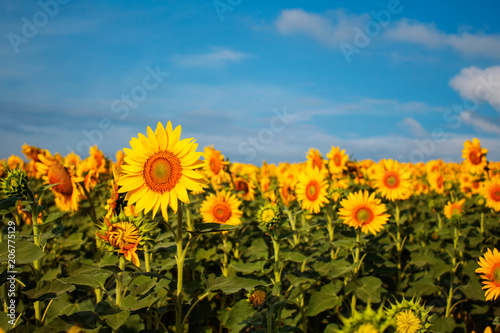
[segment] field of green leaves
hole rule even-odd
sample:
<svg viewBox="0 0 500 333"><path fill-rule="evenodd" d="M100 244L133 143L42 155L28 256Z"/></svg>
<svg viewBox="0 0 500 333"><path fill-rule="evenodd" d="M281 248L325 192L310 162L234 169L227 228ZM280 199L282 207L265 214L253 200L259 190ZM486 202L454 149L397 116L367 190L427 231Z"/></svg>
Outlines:
<svg viewBox="0 0 500 333"><path fill-rule="evenodd" d="M212 146L196 153L197 145L190 139L180 140L180 126L173 129L170 122L131 139L129 147L111 159L94 146L85 160L72 153L64 157L26 144L22 149L24 157L11 156L0 169L0 215L3 223L0 247L1 291L0 332L122 332L478 332L500 325L500 313L496 298L500 292L500 256L498 252L500 196L500 164L489 161L477 138L465 143L463 151L456 151L462 163L435 161L415 164L392 161L355 161L335 146L325 157L312 148L306 155L305 162L253 165L230 162Z"/></svg>

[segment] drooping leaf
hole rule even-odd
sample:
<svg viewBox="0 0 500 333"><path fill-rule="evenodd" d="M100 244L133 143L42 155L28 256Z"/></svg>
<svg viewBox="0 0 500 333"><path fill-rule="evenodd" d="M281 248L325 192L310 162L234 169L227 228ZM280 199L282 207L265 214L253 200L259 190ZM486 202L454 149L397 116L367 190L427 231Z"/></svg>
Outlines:
<svg viewBox="0 0 500 333"><path fill-rule="evenodd" d="M72 285L66 285L61 282L57 280L53 281L46 281L42 280L38 281L35 288L25 291L21 292L34 301L37 300L39 301L47 299L55 299L61 297L64 293L73 291L76 288Z"/></svg>
<svg viewBox="0 0 500 333"><path fill-rule="evenodd" d="M265 282L257 280L235 276L227 277L217 277L213 274L210 274L206 280L207 288L211 291L221 291L226 294L232 294L237 292L241 290L241 289L250 290L254 289L257 286L263 286L267 285Z"/></svg>

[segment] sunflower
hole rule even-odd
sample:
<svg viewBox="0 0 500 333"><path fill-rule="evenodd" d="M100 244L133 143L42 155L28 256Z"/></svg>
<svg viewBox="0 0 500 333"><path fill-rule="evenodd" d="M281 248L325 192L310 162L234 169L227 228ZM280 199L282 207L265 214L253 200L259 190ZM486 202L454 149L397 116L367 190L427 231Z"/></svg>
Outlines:
<svg viewBox="0 0 500 333"><path fill-rule="evenodd" d="M347 199L343 199L340 204L343 207L339 209L339 217L343 219L344 223L355 228L361 227L361 231L365 233L371 232L374 235L381 230L383 225L386 224L390 216L389 214L384 214L386 210L385 205L380 203L380 199L375 199L375 193L369 195L369 191L359 191L355 193L350 193Z"/></svg>
<svg viewBox="0 0 500 333"><path fill-rule="evenodd" d="M402 333L414 333L418 332L421 328L422 324L419 318L410 310L405 310L400 312L396 316L396 322L397 332Z"/></svg>
<svg viewBox="0 0 500 333"><path fill-rule="evenodd" d="M307 167L298 177L298 182L295 189L297 199L301 202L302 208L312 213L319 213L321 208L322 207L329 202L327 195L328 184L319 168L315 168Z"/></svg>
<svg viewBox="0 0 500 333"><path fill-rule="evenodd" d="M139 267L140 265L138 256L136 252L139 244L142 238L139 230L135 224L129 221L121 222L111 223L109 219L105 217L104 220L104 224L107 228L104 235L96 231L96 235L109 246L115 249L120 253L124 254L125 259L133 262L135 266Z"/></svg>
<svg viewBox="0 0 500 333"><path fill-rule="evenodd" d="M328 161L324 160L321 154L318 149L310 148L309 152L306 155L307 161L306 163L307 167L311 168L312 169L316 168L320 170L322 175L327 176L328 174L328 169L326 168L327 162Z"/></svg>
<svg viewBox="0 0 500 333"><path fill-rule="evenodd" d="M234 185L234 189L238 194L238 196L242 199L246 201L253 201L255 198L255 184L249 179L240 176L236 176L233 181Z"/></svg>
<svg viewBox="0 0 500 333"><path fill-rule="evenodd" d="M230 177L226 170L230 162L224 160L224 155L221 154L221 152L214 149L213 146L205 147L203 155L205 163L203 167L204 171L215 186L220 185L221 183L230 181Z"/></svg>
<svg viewBox="0 0 500 333"><path fill-rule="evenodd" d="M482 281L483 287L481 288L486 290L485 294L486 300L495 300L500 294L500 252L496 248L492 251L488 248L484 256L479 258L478 265L479 263L480 268L477 268L475 272L481 275L479 276L486 281Z"/></svg>
<svg viewBox="0 0 500 333"><path fill-rule="evenodd" d="M47 185L58 184L50 188L53 193L54 193L56 206L63 211L69 210L74 211L78 211L78 204L82 196L78 188L77 183L83 181L83 178L78 177L73 173L58 160L56 156L52 156L48 151L47 154L39 154L38 157L40 161L36 163L37 170L42 174L42 178Z"/></svg>
<svg viewBox="0 0 500 333"><path fill-rule="evenodd" d="M455 215L461 216L462 214L462 210L464 202L465 204L465 199L463 199L457 202L453 202L448 201L447 205L444 208L444 214L448 219L452 219L452 216Z"/></svg>
<svg viewBox="0 0 500 333"><path fill-rule="evenodd" d="M271 227L281 222L281 212L280 207L274 204L265 204L260 207L258 211L256 216L256 220L262 225L266 226Z"/></svg>
<svg viewBox="0 0 500 333"><path fill-rule="evenodd" d="M119 193L127 193L126 198L129 204L135 204L137 212L143 211L147 214L152 208L154 217L160 207L164 219L168 218L167 208L169 204L175 213L178 208L178 200L188 203L189 199L187 190L201 190L207 183L202 174L194 169L201 167L203 162L199 160L201 153L196 151L197 145L192 138L180 140L181 130L180 125L173 129L170 120L165 128L159 121L155 133L148 125L147 136L139 133L137 138L132 138L130 142L132 149L124 148L125 155L124 160L125 164L121 168L123 173L118 182L120 188Z"/></svg>
<svg viewBox="0 0 500 333"><path fill-rule="evenodd" d="M339 174L343 173L344 170L347 170L347 166L348 156L349 155L345 154L345 149L341 151L339 147L333 147L332 145L331 150L327 155L328 161L328 167L330 171L331 174Z"/></svg>
<svg viewBox="0 0 500 333"><path fill-rule="evenodd" d="M484 148L481 148L479 139L474 138L472 142L469 140L464 143L464 148L462 151L462 158L464 158L463 165L470 173L475 174L481 174L484 170L487 165L486 155L488 150Z"/></svg>
<svg viewBox="0 0 500 333"><path fill-rule="evenodd" d="M443 175L439 172L435 172L427 175L427 179L429 184L430 189L435 191L436 193L441 194L444 192L445 187L445 183Z"/></svg>
<svg viewBox="0 0 500 333"><path fill-rule="evenodd" d="M399 199L407 199L411 194L411 173L397 161L390 159L386 160L382 160L377 167L374 181L374 186L383 197L392 201Z"/></svg>
<svg viewBox="0 0 500 333"><path fill-rule="evenodd" d="M496 177L488 180L484 182L483 188L481 194L485 197L486 201L486 206L491 208L495 210L496 212L500 211L500 177Z"/></svg>
<svg viewBox="0 0 500 333"><path fill-rule="evenodd" d="M201 205L200 212L205 223L216 223L232 225L237 225L241 224L240 219L243 213L238 208L241 203L237 197L229 192L222 191L214 195L215 194L210 194Z"/></svg>
<svg viewBox="0 0 500 333"><path fill-rule="evenodd" d="M396 327L396 332L401 333L418 333L429 332L431 326L430 322L432 318L429 314L432 308L431 307L427 308L421 303L420 299L412 298L410 301L404 298L400 301L397 301L388 308L385 311L387 319L393 321Z"/></svg>

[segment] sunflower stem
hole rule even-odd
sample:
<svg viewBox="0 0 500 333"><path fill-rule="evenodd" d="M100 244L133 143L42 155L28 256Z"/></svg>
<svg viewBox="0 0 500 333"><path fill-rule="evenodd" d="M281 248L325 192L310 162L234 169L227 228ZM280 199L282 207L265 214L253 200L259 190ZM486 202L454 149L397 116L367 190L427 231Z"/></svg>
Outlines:
<svg viewBox="0 0 500 333"><path fill-rule="evenodd" d="M332 244L334 239L334 235L335 227L333 221L333 211L329 204L328 206L327 204L327 219L328 223L327 224L327 228L329 236L329 240L331 248L331 258L332 260L336 259L336 254ZM335 203L334 208L335 210L336 205Z"/></svg>
<svg viewBox="0 0 500 333"><path fill-rule="evenodd" d="M97 225L99 224L95 210L95 205L94 207L93 201L89 192L86 188L84 184L79 183L80 186L83 190L86 197L89 202L90 206L90 214L89 214L93 222Z"/></svg>
<svg viewBox="0 0 500 333"><path fill-rule="evenodd" d="M228 257L227 246L228 234L227 232L223 232L222 238L223 250L222 273L225 278L226 277L228 276L228 267L227 269L228 263Z"/></svg>
<svg viewBox="0 0 500 333"><path fill-rule="evenodd" d="M397 289L400 293L402 289L401 285L402 281L402 266L401 261L403 245L402 247L401 233L400 214L399 201L396 202L395 215L395 219L397 228L396 243L397 250L398 254L397 259L397 266L398 270L397 275Z"/></svg>
<svg viewBox="0 0 500 333"><path fill-rule="evenodd" d="M151 272L150 261L150 256L149 249L147 244L146 243L143 247L145 263L146 272Z"/></svg>
<svg viewBox="0 0 500 333"><path fill-rule="evenodd" d="M40 227L38 224L38 201L33 191L28 186L27 193L28 199L30 203L31 208L32 220L34 239L34 243L36 246L41 247L41 234L39 229ZM41 325L41 312L40 301L35 301L34 304L35 318L35 322L36 326ZM41 269L40 260L33 261L33 265L35 272L35 280L38 281L40 277L40 271Z"/></svg>
<svg viewBox="0 0 500 333"><path fill-rule="evenodd" d="M176 256L177 272L177 281L176 304L176 333L183 333L183 323L184 325L182 314L183 296L182 292L183 284L183 268L185 255L185 251L183 250L182 237L183 230L182 229L182 220L183 204L178 198L177 224L177 233L176 242L177 252Z"/></svg>
<svg viewBox="0 0 500 333"><path fill-rule="evenodd" d="M122 290L122 286L123 272L125 268L125 260L124 256L120 255L119 260L119 265L120 271L117 275L116 280L116 295L115 302L118 307L120 306L122 298L122 293L121 295Z"/></svg>
<svg viewBox="0 0 500 333"><path fill-rule="evenodd" d="M274 275L275 279L274 283L279 284L281 283L281 275L283 267L280 267L279 257L280 253L280 244L278 240L276 228L274 228L271 233L271 239L273 244L274 254ZM279 296L279 290L278 293L276 296Z"/></svg>

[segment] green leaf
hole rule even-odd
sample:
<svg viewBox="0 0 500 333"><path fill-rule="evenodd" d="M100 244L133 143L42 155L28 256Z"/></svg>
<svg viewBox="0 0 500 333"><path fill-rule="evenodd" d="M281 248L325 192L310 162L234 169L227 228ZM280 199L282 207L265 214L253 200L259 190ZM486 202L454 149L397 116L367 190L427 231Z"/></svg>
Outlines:
<svg viewBox="0 0 500 333"><path fill-rule="evenodd" d="M99 316L100 320L105 320L108 325L115 331L125 323L127 319L130 315L130 309L124 309L118 308L105 301L101 301L101 302L97 304L95 309Z"/></svg>
<svg viewBox="0 0 500 333"><path fill-rule="evenodd" d="M304 262L307 258L306 256L299 252L295 251L291 251L289 252L282 252L282 254L283 260L287 261L298 262Z"/></svg>
<svg viewBox="0 0 500 333"><path fill-rule="evenodd" d="M12 251L12 245L16 246L15 247L15 265L21 265L31 263L42 258L44 255L42 249L35 245L31 242L22 240L16 240L15 244L11 244L10 250ZM7 262L9 259L9 249L7 241L3 241L0 245L0 262Z"/></svg>
<svg viewBox="0 0 500 333"><path fill-rule="evenodd" d="M176 244L175 242L165 242L163 243L157 243L154 247L153 246L149 252L153 253L158 252L167 251L175 254Z"/></svg>
<svg viewBox="0 0 500 333"><path fill-rule="evenodd" d="M65 228L64 225L60 224L56 226L53 229L46 233L42 234L40 238L42 244L46 244L47 240L54 238L62 234Z"/></svg>
<svg viewBox="0 0 500 333"><path fill-rule="evenodd" d="M267 263L264 261L256 261L258 262L241 263L237 263L235 262L231 263L232 268L236 271L241 272L245 274L250 274L255 272L259 272L263 271L265 263Z"/></svg>
<svg viewBox="0 0 500 333"><path fill-rule="evenodd" d="M341 305L342 301L342 297L337 296L337 294L340 290L342 286L342 283L338 281L334 281L336 282L325 285L317 292L312 295L308 303L306 312L306 316L315 316L322 312L326 310L332 309Z"/></svg>
<svg viewBox="0 0 500 333"><path fill-rule="evenodd" d="M206 283L209 290L210 291L214 292L219 290L226 294L232 294L237 292L241 290L241 289L250 290L254 289L257 286L264 286L268 285L265 282L257 280L235 276L227 277L215 277L215 274L210 274L206 280Z"/></svg>
<svg viewBox="0 0 500 333"><path fill-rule="evenodd" d="M252 317L256 312L256 311L246 299L241 299L243 300L238 301L231 310L226 320L222 322L223 326L228 329L232 332L240 332L245 325L245 319Z"/></svg>
<svg viewBox="0 0 500 333"><path fill-rule="evenodd" d="M104 288L104 285L107 279L112 273L106 272L102 272L104 273L100 273L89 275L90 274L81 275L77 275L59 279L59 281L64 284L69 284L86 286L90 287L94 289L100 288Z"/></svg>
<svg viewBox="0 0 500 333"><path fill-rule="evenodd" d="M43 281L38 281L35 288L27 291L23 291L21 292L34 301L38 300L39 301L47 299L56 299L62 296L64 293L73 291L76 288L72 285L66 285L62 283L57 280L53 281L47 281L41 280Z"/></svg>
<svg viewBox="0 0 500 333"><path fill-rule="evenodd" d="M204 233L217 232L228 231L240 228L240 226L229 225L225 224L213 223L198 223L194 225L194 230L190 231L188 229L188 232L193 233Z"/></svg>
<svg viewBox="0 0 500 333"><path fill-rule="evenodd" d="M356 284L357 287L355 291L356 296L361 300L366 303L370 302L373 303L377 303L381 302L381 297L380 299L381 292L386 290L382 286L382 282L379 278L371 276L367 276L369 277L364 277L359 279Z"/></svg>
<svg viewBox="0 0 500 333"><path fill-rule="evenodd" d="M21 197L10 197L0 200L0 215L6 215L10 213L15 209L17 205L17 201L24 199Z"/></svg>
<svg viewBox="0 0 500 333"><path fill-rule="evenodd" d="M331 272L330 278L337 278L342 276L352 271L357 268L358 264L352 264L346 260L340 259L341 260L336 260L332 262L333 266L333 268Z"/></svg>
<svg viewBox="0 0 500 333"><path fill-rule="evenodd" d="M65 215L66 215L72 212L70 211L65 211L61 212L58 212L49 214L44 221L44 224L47 224L56 221Z"/></svg>

